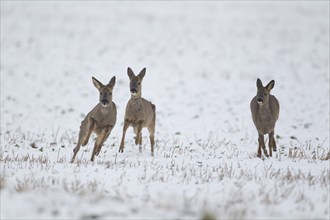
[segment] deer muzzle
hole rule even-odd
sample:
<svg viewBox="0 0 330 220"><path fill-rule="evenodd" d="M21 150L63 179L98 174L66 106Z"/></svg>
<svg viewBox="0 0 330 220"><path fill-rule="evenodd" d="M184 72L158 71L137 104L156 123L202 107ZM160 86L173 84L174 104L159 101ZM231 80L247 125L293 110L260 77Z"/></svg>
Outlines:
<svg viewBox="0 0 330 220"><path fill-rule="evenodd" d="M107 99L103 99L101 100L101 104L103 107L107 107L109 105L109 101Z"/></svg>
<svg viewBox="0 0 330 220"><path fill-rule="evenodd" d="M137 94L137 90L134 88L133 88L130 90L131 94L135 96Z"/></svg>

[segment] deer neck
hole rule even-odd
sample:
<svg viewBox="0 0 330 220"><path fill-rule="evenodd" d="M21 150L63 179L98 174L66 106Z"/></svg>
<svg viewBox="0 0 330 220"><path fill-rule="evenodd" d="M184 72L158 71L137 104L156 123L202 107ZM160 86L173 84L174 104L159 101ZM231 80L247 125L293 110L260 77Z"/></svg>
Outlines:
<svg viewBox="0 0 330 220"><path fill-rule="evenodd" d="M135 95L131 94L131 100L141 100L141 96L142 98L141 92L140 92Z"/></svg>
<svg viewBox="0 0 330 220"><path fill-rule="evenodd" d="M108 114L108 113L112 111L112 103L111 103L106 107L105 107L101 105L100 106L100 111L102 115Z"/></svg>
<svg viewBox="0 0 330 220"><path fill-rule="evenodd" d="M270 114L270 112L269 103L267 102L266 104L259 106L259 109L261 118L269 118Z"/></svg>
<svg viewBox="0 0 330 220"><path fill-rule="evenodd" d="M266 104L259 105L259 109L263 111L265 111L269 110L269 102L264 103Z"/></svg>
<svg viewBox="0 0 330 220"><path fill-rule="evenodd" d="M142 106L142 99L141 94L139 95L133 96L132 94L130 101L130 106L134 109L136 110L140 110Z"/></svg>

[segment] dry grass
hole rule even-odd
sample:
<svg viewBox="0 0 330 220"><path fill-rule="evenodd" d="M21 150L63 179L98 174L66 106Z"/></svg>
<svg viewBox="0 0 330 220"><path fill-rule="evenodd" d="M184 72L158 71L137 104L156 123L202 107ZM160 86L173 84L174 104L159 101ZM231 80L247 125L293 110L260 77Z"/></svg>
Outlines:
<svg viewBox="0 0 330 220"><path fill-rule="evenodd" d="M75 145L67 132L61 135L57 130L49 143L45 140L41 143L43 135L5 135L5 145L1 146L0 156L1 166L0 189L19 194L33 192L64 192L70 195L85 198L94 203L101 203L109 199L126 205L127 201L137 204L143 203L150 207L163 210L179 210L187 216L199 216L204 219L210 219L222 217L237 219L253 217L253 212L245 205L253 202L264 208L278 206L289 201L294 201L296 208L313 211L316 205L308 190L322 189L326 191L330 183L329 167L325 167L316 173L306 168L306 164L315 167L328 157L329 151L323 144L315 145L308 143L287 148L282 147L280 151L272 158L261 160L256 157L254 150L245 146L254 145L254 141L242 140L237 142L215 136L211 134L204 140L196 137L194 141L181 140L177 134L172 140L157 141L156 148L158 157L152 158L141 155L127 157L113 152L117 147L104 147L102 154L93 164L86 155L90 154L91 147L84 148L83 152L73 165L68 160L72 154L72 148L66 147ZM110 143L118 143L118 139L112 139ZM222 198L221 200L214 198L213 194ZM252 183L254 188L245 188ZM169 187L168 191L160 190L165 187ZM323 196L323 202L328 202L327 198ZM193 209L202 206L201 210ZM215 186L209 190L207 186ZM131 187L139 189L136 192ZM17 148L16 143L21 143Z"/></svg>

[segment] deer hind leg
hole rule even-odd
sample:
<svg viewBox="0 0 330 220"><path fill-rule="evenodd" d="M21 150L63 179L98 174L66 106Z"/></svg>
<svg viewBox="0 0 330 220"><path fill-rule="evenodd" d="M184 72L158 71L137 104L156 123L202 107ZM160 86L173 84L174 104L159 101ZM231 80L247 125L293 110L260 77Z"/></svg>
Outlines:
<svg viewBox="0 0 330 220"><path fill-rule="evenodd" d="M77 154L80 149L81 144L81 140L78 140L78 142L76 146L73 150L73 156L71 160L71 163L73 163Z"/></svg>
<svg viewBox="0 0 330 220"><path fill-rule="evenodd" d="M88 121L89 124L87 132L84 136L84 138L82 140L82 146L88 145L87 144L88 142L91 134L93 131L95 123L95 120L93 118L89 118Z"/></svg>
<svg viewBox="0 0 330 220"><path fill-rule="evenodd" d="M155 130L154 127L150 127L152 128L148 128L149 132L150 143L151 147L151 156L154 156L154 143L155 145L154 134Z"/></svg>
<svg viewBox="0 0 330 220"><path fill-rule="evenodd" d="M274 135L274 130L271 134L272 138L272 148L275 153L277 150L276 143Z"/></svg>
<svg viewBox="0 0 330 220"><path fill-rule="evenodd" d="M272 147L273 141L272 140L273 138L270 134L268 135L269 139L268 143L269 151L269 156L272 157Z"/></svg>
<svg viewBox="0 0 330 220"><path fill-rule="evenodd" d="M93 152L92 153L91 160L93 163L94 159L96 150L98 146L99 141L100 143L100 139L101 138L97 137L95 142L94 145Z"/></svg>
<svg viewBox="0 0 330 220"><path fill-rule="evenodd" d="M71 160L71 163L73 163L77 154L80 149L81 144L83 146L85 146L88 142L89 138L93 130L94 125L94 121L91 121L90 125L89 126L87 131L85 131L85 124L82 123L79 134L78 142L76 146L73 151L74 152L73 156Z"/></svg>
<svg viewBox="0 0 330 220"><path fill-rule="evenodd" d="M125 120L124 122L123 131L121 142L119 150L120 153L123 153L125 142L125 138L126 132L128 128L131 124L129 121Z"/></svg>
<svg viewBox="0 0 330 220"><path fill-rule="evenodd" d="M261 144L259 138L258 139L258 146L257 157L260 157L261 159L261 152L262 154L261 149Z"/></svg>
<svg viewBox="0 0 330 220"><path fill-rule="evenodd" d="M155 142L154 138L155 128L155 112L154 115L151 126L148 127L149 133L150 142L151 148L151 156L154 156L154 146Z"/></svg>
<svg viewBox="0 0 330 220"><path fill-rule="evenodd" d="M259 137L258 139L259 143L258 156L261 157L261 148L263 151L265 156L268 157L267 148L266 150L264 139L264 135L259 133Z"/></svg>

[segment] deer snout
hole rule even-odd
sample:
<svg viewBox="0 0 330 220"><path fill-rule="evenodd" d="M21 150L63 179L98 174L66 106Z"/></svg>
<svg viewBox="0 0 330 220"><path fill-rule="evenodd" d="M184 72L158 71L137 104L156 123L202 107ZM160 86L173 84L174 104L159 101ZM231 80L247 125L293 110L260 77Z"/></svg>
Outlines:
<svg viewBox="0 0 330 220"><path fill-rule="evenodd" d="M130 89L132 95L135 96L137 95L137 89L133 88Z"/></svg>
<svg viewBox="0 0 330 220"><path fill-rule="evenodd" d="M263 99L259 98L258 97L257 102L258 104L262 104L263 103Z"/></svg>
<svg viewBox="0 0 330 220"><path fill-rule="evenodd" d="M101 102L102 106L106 107L107 106L109 105L109 101L106 99L102 99Z"/></svg>

